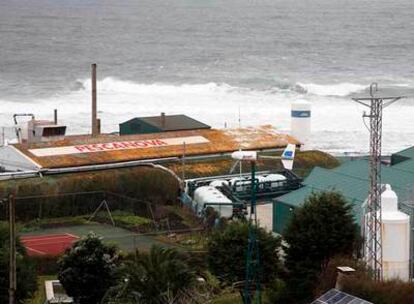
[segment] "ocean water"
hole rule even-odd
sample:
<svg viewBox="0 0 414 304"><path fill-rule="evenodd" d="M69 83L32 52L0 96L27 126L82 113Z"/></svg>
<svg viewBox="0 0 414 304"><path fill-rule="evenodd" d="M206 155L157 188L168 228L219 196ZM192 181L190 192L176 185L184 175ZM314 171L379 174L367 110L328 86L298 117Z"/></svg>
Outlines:
<svg viewBox="0 0 414 304"><path fill-rule="evenodd" d="M90 63L98 63L98 108L104 132L118 131L118 123L135 116L184 113L215 127L237 127L240 108L242 126L270 124L287 133L290 127L290 102L298 100L312 101L312 147L335 153L366 153L368 149L368 132L362 120L363 107L353 102L352 97L367 95L367 88L371 82L378 82L381 95L406 95L405 99L384 110L383 151L387 154L414 144L414 1L410 0L260 0L0 0L0 126L11 127L13 113L33 113L40 119L52 119L54 107L58 109L60 121L68 125L68 133L88 132L90 128Z"/></svg>

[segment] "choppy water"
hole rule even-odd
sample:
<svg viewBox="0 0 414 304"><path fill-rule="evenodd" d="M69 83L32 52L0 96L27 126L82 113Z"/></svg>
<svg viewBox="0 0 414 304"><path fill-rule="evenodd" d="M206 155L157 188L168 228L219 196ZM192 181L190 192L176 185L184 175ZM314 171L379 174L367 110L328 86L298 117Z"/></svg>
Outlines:
<svg viewBox="0 0 414 304"><path fill-rule="evenodd" d="M391 152L414 144L414 2L410 0L289 0L256 1L252 0L95 0L0 0L0 125L12 125L12 114L18 112L33 112L40 118L51 118L54 107L58 109L61 120L68 125L71 133L89 131L90 92L89 77L91 62L98 62L99 109L104 131L116 131L118 123L134 116L154 115L160 112L188 114L216 127L237 126L238 110L240 106L243 125L273 124L282 130L288 130L290 125L289 114L291 101L302 99L313 102L313 146L332 152L366 152L368 148L368 133L361 120L363 108L351 102L351 96L366 95L365 88L373 81L378 82L384 94L406 95L410 97L390 107L384 112L384 152Z"/></svg>

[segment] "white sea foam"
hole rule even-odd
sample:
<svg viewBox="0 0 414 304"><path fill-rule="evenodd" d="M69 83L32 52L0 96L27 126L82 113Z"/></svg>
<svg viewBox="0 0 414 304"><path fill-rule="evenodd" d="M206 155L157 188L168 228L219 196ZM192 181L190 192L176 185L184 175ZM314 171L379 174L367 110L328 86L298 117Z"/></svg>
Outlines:
<svg viewBox="0 0 414 304"><path fill-rule="evenodd" d="M349 83L344 83L324 85L311 83L298 83L299 86L305 89L306 92L314 95L323 96L337 96L342 97L347 96L353 93L361 92L369 86L359 84Z"/></svg>
<svg viewBox="0 0 414 304"><path fill-rule="evenodd" d="M174 85L170 84L145 84L111 78L106 78L98 81L98 110L104 132L118 131L118 124L132 117L158 115L162 112L169 114L183 113L218 128L238 126L238 112L241 108L242 126L249 126L271 124L285 133L290 129L290 105L292 101L303 99L312 102L312 127L313 147L336 153L345 152L366 152L368 148L368 132L362 122L362 112L367 109L351 101L349 97L340 97L363 87L349 87L335 96L324 96L320 90L319 95L291 90L256 90L215 83ZM58 108L60 122L68 125L68 133L84 133L90 131L90 79L80 80L79 89L68 93L63 93L49 98L33 100L29 102L0 101L0 126L12 126L12 114L22 112L31 112L41 119L53 119L53 108ZM398 103L384 110L384 152L389 153L414 144L414 108L407 103Z"/></svg>

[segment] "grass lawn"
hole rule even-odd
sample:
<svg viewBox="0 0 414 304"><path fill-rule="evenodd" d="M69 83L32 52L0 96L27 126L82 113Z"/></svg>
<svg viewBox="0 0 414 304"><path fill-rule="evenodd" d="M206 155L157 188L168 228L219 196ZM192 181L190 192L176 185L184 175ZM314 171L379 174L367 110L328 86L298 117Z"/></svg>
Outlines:
<svg viewBox="0 0 414 304"><path fill-rule="evenodd" d="M67 233L81 237L86 235L91 232L93 232L102 238L104 242L115 244L122 250L128 252L134 251L136 249L146 251L150 249L153 244L165 246L172 246L156 240L154 236L144 235L137 234L122 228L110 226L112 225L93 223L89 223L89 224L73 226L51 228L39 229L26 233L20 233L21 236L33 236L53 234L63 234Z"/></svg>

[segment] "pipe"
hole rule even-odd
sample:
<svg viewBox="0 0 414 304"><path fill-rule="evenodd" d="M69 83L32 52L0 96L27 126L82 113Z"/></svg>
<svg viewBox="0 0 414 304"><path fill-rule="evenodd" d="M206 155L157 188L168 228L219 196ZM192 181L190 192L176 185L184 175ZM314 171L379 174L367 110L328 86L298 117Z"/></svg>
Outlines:
<svg viewBox="0 0 414 304"><path fill-rule="evenodd" d="M161 114L161 125L162 129L165 129L166 125L166 119L165 114L163 111Z"/></svg>
<svg viewBox="0 0 414 304"><path fill-rule="evenodd" d="M44 168L37 171L32 170L28 171L14 172L10 172L0 173L0 179L28 178L37 176L68 173L72 173L92 171L110 169L125 168L139 166L150 166L162 169L163 167L167 171L175 176L179 180L181 179L172 171L158 164L169 162L179 161L181 157L169 157L167 158L147 159L141 160L103 164L81 166L58 168ZM230 151L229 153L219 153L210 155L190 156L186 156L186 160L198 160L214 158L226 156L231 155ZM264 151L279 151L283 149L270 149Z"/></svg>
<svg viewBox="0 0 414 304"><path fill-rule="evenodd" d="M62 168L43 169L39 170L46 175L52 174L71 173L91 171L99 170L112 169L132 167L141 165L152 166L154 165L154 162L161 162L178 161L178 157L172 157L170 158L153 159L123 162L106 164L90 165Z"/></svg>

